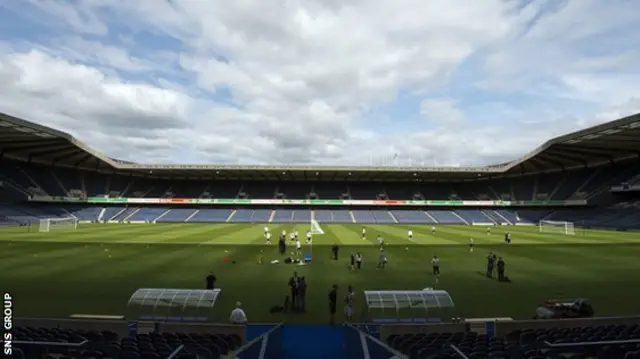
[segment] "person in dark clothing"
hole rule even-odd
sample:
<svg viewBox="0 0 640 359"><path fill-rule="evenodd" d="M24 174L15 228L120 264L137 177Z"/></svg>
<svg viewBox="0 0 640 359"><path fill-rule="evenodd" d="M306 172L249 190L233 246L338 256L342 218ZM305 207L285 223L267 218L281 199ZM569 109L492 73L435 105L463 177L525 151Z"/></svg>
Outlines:
<svg viewBox="0 0 640 359"><path fill-rule="evenodd" d="M493 273L496 262L496 259L494 254L490 252L487 258L487 269L486 276L490 278L494 277L493 276Z"/></svg>
<svg viewBox="0 0 640 359"><path fill-rule="evenodd" d="M331 325L335 324L335 315L337 307L337 295L338 285L334 284L328 296L329 301L330 323Z"/></svg>
<svg viewBox="0 0 640 359"><path fill-rule="evenodd" d="M356 253L356 265L358 270L362 269L361 268L363 258L360 252Z"/></svg>
<svg viewBox="0 0 640 359"><path fill-rule="evenodd" d="M497 263L497 269L498 277L498 281L502 281L501 282L505 280L505 264L504 260L500 257L499 256Z"/></svg>
<svg viewBox="0 0 640 359"><path fill-rule="evenodd" d="M294 272L292 277L289 280L288 285L290 286L291 298L291 307L292 311L296 312L298 309L298 291L300 279L298 276L297 272Z"/></svg>
<svg viewBox="0 0 640 359"><path fill-rule="evenodd" d="M301 312L305 312L306 310L306 292L307 286L306 279L303 275L300 279L300 280L298 288L298 295L299 303L298 307Z"/></svg>
<svg viewBox="0 0 640 359"><path fill-rule="evenodd" d="M355 264L356 260L355 254L352 252L350 255L350 268L352 272L355 268Z"/></svg>
<svg viewBox="0 0 640 359"><path fill-rule="evenodd" d="M338 260L338 258L339 246L336 244L334 244L331 249L332 251L333 256L333 260Z"/></svg>
<svg viewBox="0 0 640 359"><path fill-rule="evenodd" d="M278 242L278 246L280 254L283 255L285 254L286 250L286 242L284 238L284 236L281 236Z"/></svg>
<svg viewBox="0 0 640 359"><path fill-rule="evenodd" d="M216 276L212 273L210 273L206 278L206 289L211 290L215 289L216 280L217 280Z"/></svg>

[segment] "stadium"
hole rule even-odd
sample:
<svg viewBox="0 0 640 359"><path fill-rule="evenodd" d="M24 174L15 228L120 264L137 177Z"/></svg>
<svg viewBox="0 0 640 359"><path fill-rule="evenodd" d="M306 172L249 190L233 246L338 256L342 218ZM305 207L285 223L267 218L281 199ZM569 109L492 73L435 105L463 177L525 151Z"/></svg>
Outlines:
<svg viewBox="0 0 640 359"><path fill-rule="evenodd" d="M640 281L633 273L640 270L640 213L637 192L640 187L640 114L549 140L522 158L500 165L472 168L165 165L132 163L110 158L63 132L7 115L0 115L0 247L0 281L5 292L5 308L13 307L13 341L5 336L5 346L26 357L56 356L144 358L291 358L298 357L383 358L557 358L632 358L640 343L637 310L640 299ZM328 327L327 293L337 284L342 298L348 285L353 286L356 296L354 322ZM295 270L310 283L305 312L286 311L287 282ZM285 252L265 242L265 232L274 233L274 241L283 232L313 235L296 254L287 236ZM508 284L484 275L490 251L505 259ZM239 300L248 316L249 326L222 324ZM364 257L361 270L349 269L349 254L357 252ZM441 259L442 275L431 275L431 258L436 254ZM216 290L204 290L204 278L211 272L217 277ZM562 305L579 299L591 314ZM384 253L386 266L379 268L379 253ZM339 258L334 260L330 251L339 246ZM513 242L504 243L507 232Z"/></svg>

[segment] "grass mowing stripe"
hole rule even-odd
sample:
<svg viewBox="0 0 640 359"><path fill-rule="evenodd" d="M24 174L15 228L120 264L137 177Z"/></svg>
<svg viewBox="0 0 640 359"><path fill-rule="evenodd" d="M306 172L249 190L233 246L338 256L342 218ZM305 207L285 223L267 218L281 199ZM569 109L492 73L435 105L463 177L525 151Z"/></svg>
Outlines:
<svg viewBox="0 0 640 359"><path fill-rule="evenodd" d="M265 261L282 258L274 246L281 230L299 230L303 241L308 224L253 224L248 223L180 224L130 224L80 225L76 231L33 233L2 229L0 233L0 282L7 285L21 301L21 315L67 315L77 312L122 315L129 296L137 287L165 287L202 288L205 274L212 270L217 274L223 292L215 312L225 318L237 299L242 301L252 321L326 322L326 293L331 284L354 285L358 293L365 289L417 289L434 284L430 272L430 257L436 253L442 258L443 273L439 285L451 293L458 306L457 314L464 317L511 316L528 318L539 301L556 296L566 298L586 297L591 299L599 316L633 313L640 298L640 279L630 274L639 271L640 243L638 233L591 231L573 236L538 233L538 227L494 226L489 237L484 226L462 226L436 225L436 236L430 234L431 225L414 226L385 224L367 225L368 240L362 241L359 224L320 224L326 234L314 236L313 246L303 246L304 252L313 251L314 263L308 266L256 265L256 256L263 250ZM281 303L288 292L286 281L294 269L309 278L309 313L297 316L270 314L267 308ZM507 260L507 271L513 282L509 286L483 277L488 251L496 252ZM378 251L375 236L379 232L391 246L386 249L390 262L386 270L374 269ZM361 251L365 259L362 272L347 271L347 254L351 251ZM340 261L330 260L328 246L338 242L342 248ZM428 244L418 246L407 241L407 228L412 228L416 237ZM266 247L262 231L265 225L271 229L274 244ZM513 245L503 244L503 235L507 230L513 234ZM467 247L469 237L476 239L476 252L470 253ZM231 256L237 264L223 263L222 257ZM48 298L47 306L40 305L42 296ZM148 241L153 244L134 243Z"/></svg>

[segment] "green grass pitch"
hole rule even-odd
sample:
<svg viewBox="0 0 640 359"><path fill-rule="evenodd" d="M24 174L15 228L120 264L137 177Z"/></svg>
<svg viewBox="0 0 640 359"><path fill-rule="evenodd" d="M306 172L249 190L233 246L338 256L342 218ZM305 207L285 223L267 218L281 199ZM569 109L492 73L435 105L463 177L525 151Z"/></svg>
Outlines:
<svg viewBox="0 0 640 359"><path fill-rule="evenodd" d="M313 246L304 246L305 252L312 252L314 260L310 266L270 265L269 260L279 258L274 246L265 246L263 236L263 224L86 224L77 229L44 233L29 233L25 227L0 229L0 289L13 293L16 316L64 317L74 313L125 315L128 297L139 287L178 288L204 288L204 278L210 271L214 272L223 291L214 311L217 318L223 322L236 301L242 301L251 322L279 322L323 323L327 321L327 294L332 283L344 288L351 283L356 289L363 307L362 290L412 290L432 286L435 282L430 273L430 258L435 254L441 257L442 274L437 287L449 291L456 303L455 315L463 317L499 317L530 318L537 304L546 299L571 299L582 297L591 299L597 315L621 315L637 313L640 297L640 233L587 230L578 230L575 236L560 234L540 234L536 227L493 227L491 236L485 233L486 227L438 225L436 235L430 234L430 226L414 226L414 241L407 240L407 225L367 225L368 240L360 239L361 225L321 225L326 234L315 236ZM294 270L308 278L308 314L269 314L269 307L282 303L288 291L287 280ZM483 276L489 250L505 258L512 284L498 283ZM380 233L386 240L389 265L384 271L374 269L378 251L375 239ZM364 268L359 273L347 270L347 258L350 251L364 252ZM310 225L268 224L275 238L284 229L305 232ZM340 261L329 260L329 245L340 244ZM509 245L502 243L505 230L512 231L513 243ZM470 254L467 246L470 236L475 240L476 250ZM257 265L257 257L262 249L266 264ZM222 262L225 256L231 257L237 264Z"/></svg>

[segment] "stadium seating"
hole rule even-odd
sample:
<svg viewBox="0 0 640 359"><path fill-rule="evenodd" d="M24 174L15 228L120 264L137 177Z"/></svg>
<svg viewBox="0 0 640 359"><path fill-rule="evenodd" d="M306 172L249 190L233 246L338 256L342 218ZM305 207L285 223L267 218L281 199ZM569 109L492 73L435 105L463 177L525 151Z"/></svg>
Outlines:
<svg viewBox="0 0 640 359"><path fill-rule="evenodd" d="M428 216L424 211L418 210L392 210L391 212L393 216L397 219L398 223L407 224L431 224L436 223L434 219Z"/></svg>
<svg viewBox="0 0 640 359"><path fill-rule="evenodd" d="M375 218L373 216L370 211L366 210L353 210L351 211L356 221L356 223L365 224L375 224L376 222Z"/></svg>
<svg viewBox="0 0 640 359"><path fill-rule="evenodd" d="M467 222L453 211L447 210L429 210L425 212L431 217L439 224L471 224Z"/></svg>
<svg viewBox="0 0 640 359"><path fill-rule="evenodd" d="M353 199L385 199L408 200L415 199L438 200L515 200L519 201L542 200L563 200L571 198L591 198L598 195L609 186L616 185L628 180L637 180L638 170L634 163L548 174L466 182L441 183L437 182L371 184L367 183L334 183L288 182L280 183L253 181L247 182L227 181L165 180L102 174L65 168L48 167L12 161L5 161L0 164L0 180L7 182L8 186L23 196L32 195L91 197L108 195L112 197L181 198L242 198L265 199L279 198L294 199L339 199L347 197Z"/></svg>
<svg viewBox="0 0 640 359"><path fill-rule="evenodd" d="M492 218L490 216L486 215L484 211L478 210L456 210L455 213L460 217L470 224L496 224L496 221Z"/></svg>
<svg viewBox="0 0 640 359"><path fill-rule="evenodd" d="M132 216L142 208L139 207L128 207L123 210L114 216L111 220L119 222L125 222Z"/></svg>
<svg viewBox="0 0 640 359"><path fill-rule="evenodd" d="M112 207L69 205L59 206L51 205L0 203L0 218L6 223L30 223L45 218L63 218L74 217L83 222L116 222L201 223L208 222L217 223L229 221L233 223L309 223L312 217L320 223L398 224L434 224L445 225L449 224L468 225L476 224L489 225L536 225L541 219L572 222L581 227L631 229L640 228L640 202L623 202L607 207L550 210L542 209L515 210L499 209L431 210L414 210L382 209L367 210L325 209L286 209L242 208L235 210L215 208L153 207Z"/></svg>
<svg viewBox="0 0 640 359"><path fill-rule="evenodd" d="M392 215L388 210L384 209L385 210L371 210L370 212L374 219L376 223L381 224L385 224L396 223L396 222Z"/></svg>
<svg viewBox="0 0 640 359"><path fill-rule="evenodd" d="M392 335L386 338L388 345L412 358L460 358L453 346L470 358L478 358L557 359L572 359L595 358L601 359L624 358L640 358L640 344L632 343L624 343L604 345L581 345L557 347L551 347L544 342L555 344L566 343L576 343L640 339L640 327L635 324L631 325L620 325L585 327L540 329L536 330L530 329L521 330L509 333L505 338L493 338L486 335L473 332L439 333L424 333Z"/></svg>
<svg viewBox="0 0 640 359"><path fill-rule="evenodd" d="M269 209L257 209L253 211L253 216L251 217L251 221L253 222L262 223L269 222L270 218L272 214L273 210Z"/></svg>
<svg viewBox="0 0 640 359"><path fill-rule="evenodd" d="M136 222L140 221L147 222L154 222L155 220L166 212L167 212L168 208L164 207L143 207L136 211L130 216L125 220L132 222Z"/></svg>
<svg viewBox="0 0 640 359"><path fill-rule="evenodd" d="M310 223L311 221L311 211L308 209L298 209L294 210L292 222L297 223Z"/></svg>
<svg viewBox="0 0 640 359"><path fill-rule="evenodd" d="M335 223L354 223L353 219L349 210L333 210L331 211L332 215L332 222Z"/></svg>
<svg viewBox="0 0 640 359"><path fill-rule="evenodd" d="M226 222L231 215L233 213L231 209L218 209L202 208L197 210L193 215L185 221L192 223L201 223L212 222L216 223L222 222Z"/></svg>
<svg viewBox="0 0 640 359"><path fill-rule="evenodd" d="M294 215L294 211L290 209L282 208L275 210L275 214L273 218L273 222L278 223L291 223L293 220Z"/></svg>
<svg viewBox="0 0 640 359"><path fill-rule="evenodd" d="M312 217L322 223L350 223L373 224L377 223L452 224L494 223L499 224L533 224L542 219L573 222L584 226L628 229L640 227L640 206L632 200L607 207L551 210L532 209L427 209L391 209L381 208L323 209L251 208L241 207L234 211L227 209L139 206L38 205L33 203L25 204L28 196L55 196L76 197L93 196L161 198L235 198L338 199L342 198L363 199L490 200L556 200L596 198L607 191L608 186L628 181L639 181L638 170L634 163L540 175L478 180L469 182L363 183L353 182L345 183L283 182L187 180L163 180L107 174L4 160L0 164L0 180L3 184L0 201L11 204L0 205L0 216L5 223L20 223L36 221L41 218L74 217L81 221L116 222L130 221L179 223L184 222L228 222L240 223L263 222L286 223L308 223Z"/></svg>
<svg viewBox="0 0 640 359"><path fill-rule="evenodd" d="M231 218L230 222L237 223L250 223L252 220L253 215L254 211L253 209L237 209Z"/></svg>
<svg viewBox="0 0 640 359"><path fill-rule="evenodd" d="M31 346L23 344L15 344L18 349L16 357L29 358L43 358L47 356L54 358L123 358L132 359L136 358L161 359L168 358L175 350L184 345L177 358L188 359L216 359L238 348L241 344L241 338L235 335L184 333L158 333L142 334L131 337L120 338L116 333L108 331L95 331L49 328L14 328L15 341L67 343L80 343L87 340L87 344L78 349L71 349L61 346Z"/></svg>
<svg viewBox="0 0 640 359"><path fill-rule="evenodd" d="M165 214L160 217L156 219L156 222L161 223L165 222L166 223L175 223L186 222L188 218L190 218L196 211L196 209L190 208L171 208Z"/></svg>
<svg viewBox="0 0 640 359"><path fill-rule="evenodd" d="M66 209L70 215L76 217L80 221L86 221L97 222L101 211L102 211L102 207L93 206L91 207L67 207Z"/></svg>

